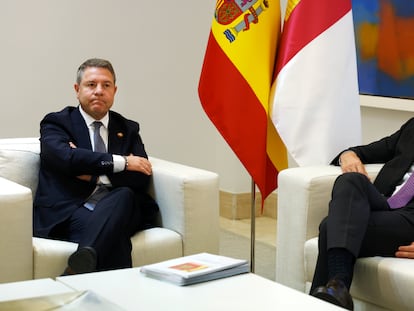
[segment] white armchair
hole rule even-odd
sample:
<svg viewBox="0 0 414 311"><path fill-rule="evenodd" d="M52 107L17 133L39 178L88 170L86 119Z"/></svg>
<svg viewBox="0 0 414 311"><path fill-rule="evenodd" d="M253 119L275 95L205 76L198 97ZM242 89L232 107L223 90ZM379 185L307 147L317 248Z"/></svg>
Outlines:
<svg viewBox="0 0 414 311"><path fill-rule="evenodd" d="M150 192L159 204L160 210L160 226L139 232L131 238L133 246L132 257L134 267L182 256L202 252L219 253L219 196L218 175L208 171L155 158L150 158L153 166L153 175ZM0 140L0 283L57 276L61 274L66 266L68 256L78 247L75 243L39 238L32 238L32 196L37 186L40 144L38 138L14 138Z"/></svg>
<svg viewBox="0 0 414 311"><path fill-rule="evenodd" d="M277 239L276 272L276 281L293 288L308 293L315 268L318 250L317 246L319 222L327 215L332 186L336 178L341 172L340 167L328 166L292 168L282 171L278 178L278 216ZM357 260L351 291L355 305L355 310L412 310L414 306L414 260L410 259L371 257ZM369 176L374 180L382 165L367 165Z"/></svg>

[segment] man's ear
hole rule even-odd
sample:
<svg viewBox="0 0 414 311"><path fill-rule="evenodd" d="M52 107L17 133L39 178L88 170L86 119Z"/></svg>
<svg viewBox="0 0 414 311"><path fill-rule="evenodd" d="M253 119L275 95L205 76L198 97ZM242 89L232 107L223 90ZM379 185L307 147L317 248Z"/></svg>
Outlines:
<svg viewBox="0 0 414 311"><path fill-rule="evenodd" d="M75 83L74 86L75 91L77 95L77 99L78 98L79 90L79 84Z"/></svg>

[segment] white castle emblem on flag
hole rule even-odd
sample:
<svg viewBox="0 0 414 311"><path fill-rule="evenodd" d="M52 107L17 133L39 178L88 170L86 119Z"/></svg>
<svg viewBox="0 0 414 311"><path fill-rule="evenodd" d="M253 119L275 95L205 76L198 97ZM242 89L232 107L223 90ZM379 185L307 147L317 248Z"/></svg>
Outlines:
<svg viewBox="0 0 414 311"><path fill-rule="evenodd" d="M259 22L259 15L265 11L269 7L268 0L219 0L216 5L215 18L219 24L224 25L228 25L236 22L236 25L225 30L224 34L230 43L234 41L239 32L249 30L251 23L255 24ZM256 8L253 6L257 4Z"/></svg>

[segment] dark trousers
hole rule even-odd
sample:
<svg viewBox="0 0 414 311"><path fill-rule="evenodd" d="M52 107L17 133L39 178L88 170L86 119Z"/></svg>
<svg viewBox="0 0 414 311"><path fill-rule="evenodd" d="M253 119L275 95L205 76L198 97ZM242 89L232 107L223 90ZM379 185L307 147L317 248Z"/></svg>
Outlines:
<svg viewBox="0 0 414 311"><path fill-rule="evenodd" d="M358 173L345 173L337 178L334 184L332 192L332 198L330 202L328 215L321 223L319 228L318 257L314 276L311 291L317 287L325 285L328 281L328 250L334 248L345 248L357 258L373 256L393 257L399 246L411 244L414 240L414 208L406 207L395 210L390 210L385 197L381 195L368 178Z"/></svg>
<svg viewBox="0 0 414 311"><path fill-rule="evenodd" d="M66 233L64 238L79 244L79 248L87 246L93 247L97 253L97 270L99 271L122 268L127 268L132 266L131 252L132 248L130 237L141 228L141 212L134 193L129 188L121 187L111 191L95 205L95 209L91 211L82 206L77 209L72 215L63 225L65 229L60 231Z"/></svg>

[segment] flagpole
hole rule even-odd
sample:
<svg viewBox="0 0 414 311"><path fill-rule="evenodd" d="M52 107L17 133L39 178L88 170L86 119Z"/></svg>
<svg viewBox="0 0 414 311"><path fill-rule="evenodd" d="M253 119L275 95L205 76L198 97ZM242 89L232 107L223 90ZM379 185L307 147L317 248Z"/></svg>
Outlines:
<svg viewBox="0 0 414 311"><path fill-rule="evenodd" d="M254 181L252 178L251 195L251 244L250 265L250 272L254 273L255 271L255 209L255 194L256 186Z"/></svg>

